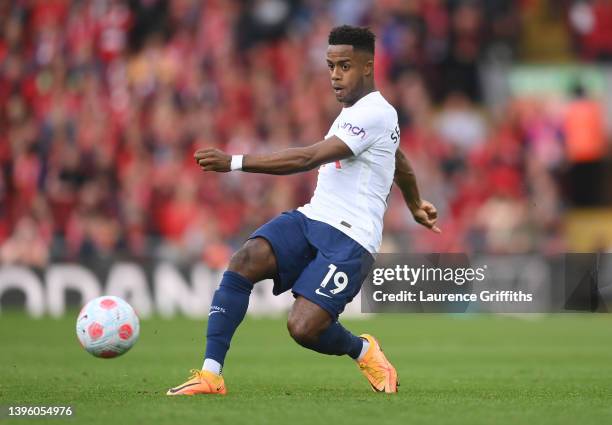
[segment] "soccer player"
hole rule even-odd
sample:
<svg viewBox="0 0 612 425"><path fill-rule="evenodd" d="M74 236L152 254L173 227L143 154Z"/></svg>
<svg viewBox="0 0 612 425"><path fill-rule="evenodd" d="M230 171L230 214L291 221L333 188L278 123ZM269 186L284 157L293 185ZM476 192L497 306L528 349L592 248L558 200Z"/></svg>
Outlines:
<svg viewBox="0 0 612 425"><path fill-rule="evenodd" d="M330 31L327 61L333 90L343 109L332 125L324 140L306 147L288 149L265 155L230 155L213 148L199 149L194 156L199 166L206 172L223 172L236 171L281 175L307 171L319 167L317 186L310 202L296 210L285 212L259 228L233 256L212 301L209 314L205 360L201 370L195 370L188 381L167 391L167 395L225 394L227 390L221 371L233 334L245 316L254 283L273 278L275 296L290 289L296 298L288 317L287 327L292 339L306 348L328 355L347 355L354 359L375 392L396 393L399 380L395 369L384 355L377 340L367 333L356 337L338 322L339 315L358 292L373 263L375 254L381 245L384 212L393 181L397 184L416 221L436 232L437 211L432 204L420 198L413 170L398 147L400 136L396 111L375 88L373 67L375 36L368 28L341 26Z"/></svg>

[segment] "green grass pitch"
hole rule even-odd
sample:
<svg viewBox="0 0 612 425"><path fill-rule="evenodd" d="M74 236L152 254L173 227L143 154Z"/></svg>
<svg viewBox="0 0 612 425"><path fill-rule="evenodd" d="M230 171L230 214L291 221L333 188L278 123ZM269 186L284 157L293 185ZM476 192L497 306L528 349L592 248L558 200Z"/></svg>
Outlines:
<svg viewBox="0 0 612 425"><path fill-rule="evenodd" d="M344 321L347 327L357 333L370 332L379 338L388 357L396 366L401 378L400 393L395 395L373 393L350 359L324 356L301 348L290 339L283 319L247 319L237 332L226 362L225 377L229 392L228 396L173 398L164 395L166 389L186 380L189 368L201 367L204 326L202 322L182 319L142 321L140 341L123 357L107 360L94 358L81 349L75 337L74 318L30 320L21 314L8 312L0 316L0 405L72 405L76 415L71 419L0 419L0 424L52 423L123 424L331 424L608 424L612 423L612 317L604 315L560 315L535 318L477 315L382 315L362 320Z"/></svg>

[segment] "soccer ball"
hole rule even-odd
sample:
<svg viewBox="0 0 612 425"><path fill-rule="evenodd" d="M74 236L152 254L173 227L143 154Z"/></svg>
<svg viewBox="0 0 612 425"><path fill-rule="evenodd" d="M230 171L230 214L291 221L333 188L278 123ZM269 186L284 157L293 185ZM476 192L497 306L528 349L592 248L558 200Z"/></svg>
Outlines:
<svg viewBox="0 0 612 425"><path fill-rule="evenodd" d="M77 318L76 327L77 336L83 348L95 357L108 358L116 357L126 352L135 344L139 336L140 325L138 317L132 307L121 298L113 296L103 296L91 300L82 308Z"/></svg>

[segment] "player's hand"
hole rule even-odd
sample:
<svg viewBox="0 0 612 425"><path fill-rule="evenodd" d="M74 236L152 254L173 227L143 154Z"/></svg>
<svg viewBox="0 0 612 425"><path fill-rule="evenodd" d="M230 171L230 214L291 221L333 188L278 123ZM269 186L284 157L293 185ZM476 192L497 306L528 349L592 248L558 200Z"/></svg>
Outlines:
<svg viewBox="0 0 612 425"><path fill-rule="evenodd" d="M415 221L437 233L441 233L441 229L436 226L437 218L437 210L433 204L425 200L421 200L421 204L418 208L411 210Z"/></svg>
<svg viewBox="0 0 612 425"><path fill-rule="evenodd" d="M197 150L194 154L194 157L197 163L203 171L223 172L227 172L231 171L230 164L231 166L231 156L216 148L206 148Z"/></svg>

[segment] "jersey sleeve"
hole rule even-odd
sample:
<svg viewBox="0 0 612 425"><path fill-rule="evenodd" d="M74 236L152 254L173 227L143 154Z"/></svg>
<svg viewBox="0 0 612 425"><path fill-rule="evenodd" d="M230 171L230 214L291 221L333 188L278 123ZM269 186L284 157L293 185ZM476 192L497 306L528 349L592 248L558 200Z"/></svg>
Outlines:
<svg viewBox="0 0 612 425"><path fill-rule="evenodd" d="M343 114L342 119L338 120L332 134L341 139L351 150L355 156L359 155L378 140L384 132L385 128L385 116L378 111L367 110L366 108L361 108Z"/></svg>

